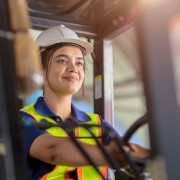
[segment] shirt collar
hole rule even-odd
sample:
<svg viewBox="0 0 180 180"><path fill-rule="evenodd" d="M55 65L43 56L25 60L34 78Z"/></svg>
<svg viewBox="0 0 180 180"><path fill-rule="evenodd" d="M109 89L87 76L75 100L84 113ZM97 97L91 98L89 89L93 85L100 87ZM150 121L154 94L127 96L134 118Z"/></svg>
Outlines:
<svg viewBox="0 0 180 180"><path fill-rule="evenodd" d="M37 112L42 115L45 116L52 118L58 117L60 117L56 115L50 108L43 99L43 97L39 97L36 102L34 107ZM82 122L86 122L91 120L91 119L85 112L81 111L77 108L76 107L73 103L71 103L72 115L72 119Z"/></svg>

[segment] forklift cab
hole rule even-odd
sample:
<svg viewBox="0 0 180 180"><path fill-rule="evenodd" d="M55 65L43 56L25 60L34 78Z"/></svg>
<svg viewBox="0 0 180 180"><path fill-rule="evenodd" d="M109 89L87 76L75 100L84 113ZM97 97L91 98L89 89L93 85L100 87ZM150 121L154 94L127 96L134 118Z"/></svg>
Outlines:
<svg viewBox="0 0 180 180"><path fill-rule="evenodd" d="M47 28L62 24L74 30L78 35L92 43L94 47L94 51L89 58L91 71L90 75L91 79L91 84L87 84L87 97L90 93L91 98L86 100L92 104L93 112L99 114L111 124L115 125L116 116L120 116L119 121L123 119L126 126L124 140L128 141L133 134L141 125L148 124L146 130L152 152L149 168L152 175L156 179L162 180L169 179L180 179L178 168L180 161L177 161L178 153L180 149L180 142L175 141L179 135L179 91L178 86L179 78L178 74L179 56L179 37L180 31L179 27L180 21L179 13L180 3L176 0L163 2L160 0L150 2L141 0L79 0L53 1L41 0L15 1L1 0L0 4L1 14L0 43L0 94L1 98L0 127L0 161L2 165L0 172L0 179L16 179L21 180L26 179L26 171L24 163L18 159L23 159L23 152L21 134L22 129L19 124L18 107L18 98L20 98L22 105L28 94L41 86L35 83L31 75L39 73L41 69L38 55L36 52L36 46L28 33L29 29L41 31ZM148 112L143 121L141 117ZM81 96L77 95L77 100L81 100ZM25 59L32 65L25 63ZM128 126L132 130L129 133ZM141 121L136 121L139 117ZM29 86L30 83L35 86ZM127 127L127 119L129 119Z"/></svg>

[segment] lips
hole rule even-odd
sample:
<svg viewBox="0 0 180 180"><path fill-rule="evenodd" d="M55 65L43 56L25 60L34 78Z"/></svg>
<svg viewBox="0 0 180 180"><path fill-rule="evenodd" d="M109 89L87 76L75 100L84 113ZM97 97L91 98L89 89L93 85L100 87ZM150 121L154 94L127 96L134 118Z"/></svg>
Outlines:
<svg viewBox="0 0 180 180"><path fill-rule="evenodd" d="M67 76L63 77L64 79L70 82L74 82L73 83L78 81L79 79L77 77L73 76Z"/></svg>

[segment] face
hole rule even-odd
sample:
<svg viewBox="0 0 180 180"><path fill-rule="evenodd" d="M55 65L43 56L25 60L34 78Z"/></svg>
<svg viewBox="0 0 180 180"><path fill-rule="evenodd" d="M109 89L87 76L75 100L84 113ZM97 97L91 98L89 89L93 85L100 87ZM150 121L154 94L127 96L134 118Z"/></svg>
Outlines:
<svg viewBox="0 0 180 180"><path fill-rule="evenodd" d="M48 72L45 72L46 75L44 87L46 93L46 88L50 88L52 90L56 93L58 93L66 95L72 95L79 91L81 87L84 80L84 58L82 52L78 47L74 46L64 46L58 49L53 53L49 62L49 67Z"/></svg>

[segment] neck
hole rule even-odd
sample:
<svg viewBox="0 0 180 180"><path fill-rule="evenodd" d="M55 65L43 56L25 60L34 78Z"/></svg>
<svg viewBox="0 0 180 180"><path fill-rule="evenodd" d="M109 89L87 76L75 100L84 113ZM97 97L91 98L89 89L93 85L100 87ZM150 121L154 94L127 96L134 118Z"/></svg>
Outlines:
<svg viewBox="0 0 180 180"><path fill-rule="evenodd" d="M48 105L54 113L62 118L62 120L64 120L71 117L71 102L72 96L67 96L61 95L61 96L54 93L55 94L51 93L52 94L45 93L44 96L44 100Z"/></svg>

